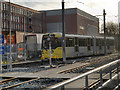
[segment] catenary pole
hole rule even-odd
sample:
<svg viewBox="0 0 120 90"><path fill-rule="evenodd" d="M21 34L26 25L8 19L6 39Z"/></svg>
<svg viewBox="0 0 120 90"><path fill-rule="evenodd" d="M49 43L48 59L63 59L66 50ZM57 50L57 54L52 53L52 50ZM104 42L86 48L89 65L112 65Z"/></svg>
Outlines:
<svg viewBox="0 0 120 90"><path fill-rule="evenodd" d="M10 38L9 37L10 43L10 61L9 59L10 65L10 71L12 71L12 60L11 47L11 5L10 0L9 1L9 26Z"/></svg>
<svg viewBox="0 0 120 90"><path fill-rule="evenodd" d="M106 50L106 23L105 19L107 18L105 18L106 12L105 14L105 9L103 9L103 14L104 26L104 54L105 56L107 51Z"/></svg>
<svg viewBox="0 0 120 90"><path fill-rule="evenodd" d="M66 54L65 49L66 43L65 38L65 34L64 21L64 0L62 0L62 41L63 53L63 61L65 64L66 60Z"/></svg>

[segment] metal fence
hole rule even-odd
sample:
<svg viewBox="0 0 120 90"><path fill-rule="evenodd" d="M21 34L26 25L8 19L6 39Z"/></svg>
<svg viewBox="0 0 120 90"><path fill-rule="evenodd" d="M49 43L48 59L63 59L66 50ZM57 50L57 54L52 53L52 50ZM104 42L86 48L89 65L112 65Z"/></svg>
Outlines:
<svg viewBox="0 0 120 90"><path fill-rule="evenodd" d="M10 45L2 45L2 58L3 64L6 64L7 62L8 59L9 61L10 55ZM12 62L13 62L17 60L18 60L18 45L17 44L13 44L12 43L11 48Z"/></svg>
<svg viewBox="0 0 120 90"><path fill-rule="evenodd" d="M89 80L88 76L91 74L92 74L99 71L100 79L100 87L98 89L103 87L108 83L114 79L116 76L118 80L119 78L119 64L120 66L119 62L120 64L120 59L115 61L114 61L108 64L102 66L93 70L87 72L83 74L76 77L70 79L66 81L60 83L56 85L54 85L48 88L48 89L53 90L53 89L56 90L64 90L65 89L65 85L69 84L84 77L85 79L85 86L86 90L90 89L89 88L88 84ZM104 69L109 69L110 70L109 73L110 77L109 75L109 80L107 80L104 84L103 82L103 78L102 73L103 75L103 70L106 70ZM116 66L114 69L116 68L117 72L115 73L117 74L112 77L112 69L111 68L113 67Z"/></svg>
<svg viewBox="0 0 120 90"><path fill-rule="evenodd" d="M37 49L37 45L35 44L31 44L27 45L23 43L18 43L20 44L12 44L11 47L12 61L23 60L25 60L26 57L28 59L33 58L40 57L41 55L41 50L39 50ZM3 49L2 52L2 57L3 63L6 63L7 61L8 58L9 60L10 50L10 45L3 45L2 48Z"/></svg>

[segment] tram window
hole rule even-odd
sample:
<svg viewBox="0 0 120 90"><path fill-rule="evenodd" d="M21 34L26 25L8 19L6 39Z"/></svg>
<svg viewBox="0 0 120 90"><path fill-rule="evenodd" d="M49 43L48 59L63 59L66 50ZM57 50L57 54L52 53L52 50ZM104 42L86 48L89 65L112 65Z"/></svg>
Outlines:
<svg viewBox="0 0 120 90"><path fill-rule="evenodd" d="M104 46L104 39L102 39L102 46Z"/></svg>
<svg viewBox="0 0 120 90"><path fill-rule="evenodd" d="M79 39L79 46L86 46L86 39Z"/></svg>
<svg viewBox="0 0 120 90"><path fill-rule="evenodd" d="M66 47L73 47L74 46L74 42L73 38L66 38Z"/></svg>
<svg viewBox="0 0 120 90"><path fill-rule="evenodd" d="M87 39L84 39L84 46L87 46Z"/></svg>
<svg viewBox="0 0 120 90"><path fill-rule="evenodd" d="M91 49L91 46L88 46L88 51L92 50Z"/></svg>
<svg viewBox="0 0 120 90"><path fill-rule="evenodd" d="M109 44L107 45L113 46L114 44L114 40L109 40L108 42Z"/></svg>
<svg viewBox="0 0 120 90"><path fill-rule="evenodd" d="M107 45L109 45L109 39L106 40Z"/></svg>
<svg viewBox="0 0 120 90"><path fill-rule="evenodd" d="M54 49L58 47L61 47L61 39L59 38L52 38L51 41L51 48ZM47 49L49 48L49 43L47 39L48 38L43 38L42 44L42 48Z"/></svg>
<svg viewBox="0 0 120 90"><path fill-rule="evenodd" d="M99 39L96 39L96 46L99 46Z"/></svg>
<svg viewBox="0 0 120 90"><path fill-rule="evenodd" d="M52 49L54 49L58 47L61 47L61 39L57 38L53 39L55 40L51 40L51 45Z"/></svg>
<svg viewBox="0 0 120 90"><path fill-rule="evenodd" d="M114 46L114 40L110 40L110 45L113 46Z"/></svg>
<svg viewBox="0 0 120 90"><path fill-rule="evenodd" d="M107 45L107 49L110 49L110 47L111 46Z"/></svg>
<svg viewBox="0 0 120 90"><path fill-rule="evenodd" d="M91 46L93 46L93 39L91 39Z"/></svg>
<svg viewBox="0 0 120 90"><path fill-rule="evenodd" d="M42 48L47 49L49 48L49 44L46 38L44 38L42 44Z"/></svg>
<svg viewBox="0 0 120 90"><path fill-rule="evenodd" d="M88 38L88 46L93 46L93 39Z"/></svg>
<svg viewBox="0 0 120 90"><path fill-rule="evenodd" d="M99 46L103 45L102 44L102 39L99 39Z"/></svg>
<svg viewBox="0 0 120 90"><path fill-rule="evenodd" d="M90 44L89 39L87 39L87 44L89 47Z"/></svg>
<svg viewBox="0 0 120 90"><path fill-rule="evenodd" d="M99 46L100 51L102 48L102 46Z"/></svg>

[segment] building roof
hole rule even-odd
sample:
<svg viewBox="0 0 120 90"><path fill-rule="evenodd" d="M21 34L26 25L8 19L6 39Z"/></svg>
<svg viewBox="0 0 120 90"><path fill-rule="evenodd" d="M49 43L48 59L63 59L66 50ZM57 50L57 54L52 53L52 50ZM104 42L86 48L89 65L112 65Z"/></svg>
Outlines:
<svg viewBox="0 0 120 90"><path fill-rule="evenodd" d="M28 10L36 13L41 13L39 11L26 7L13 3L11 3L11 5L16 7ZM9 2L5 1L2 3L9 4Z"/></svg>
<svg viewBox="0 0 120 90"><path fill-rule="evenodd" d="M77 8L68 8L70 9L65 9L65 15L73 14L77 14L82 16L85 17L89 18L95 21L99 21L100 20L96 17L84 11ZM47 16L51 16L58 15L62 15L62 10L61 9L57 9L55 10L47 10L46 13Z"/></svg>

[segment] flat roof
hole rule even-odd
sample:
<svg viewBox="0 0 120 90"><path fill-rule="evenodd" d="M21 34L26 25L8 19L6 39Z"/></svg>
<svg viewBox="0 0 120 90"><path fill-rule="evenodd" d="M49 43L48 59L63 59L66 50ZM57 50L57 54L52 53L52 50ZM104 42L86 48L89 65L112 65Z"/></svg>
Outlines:
<svg viewBox="0 0 120 90"><path fill-rule="evenodd" d="M11 3L11 5L16 7L28 10L33 12L40 13L39 11L33 9L23 6L13 3ZM9 4L9 2L5 1L2 3Z"/></svg>
<svg viewBox="0 0 120 90"><path fill-rule="evenodd" d="M65 9L64 13L65 11L65 15L69 14L67 15L72 14L74 14L81 15L81 16L89 18L96 21L98 21L100 20L96 17L84 11L79 9L80 8L67 8L69 9ZM56 9L54 10L46 10L46 16L51 16L58 15L62 15L62 9Z"/></svg>

